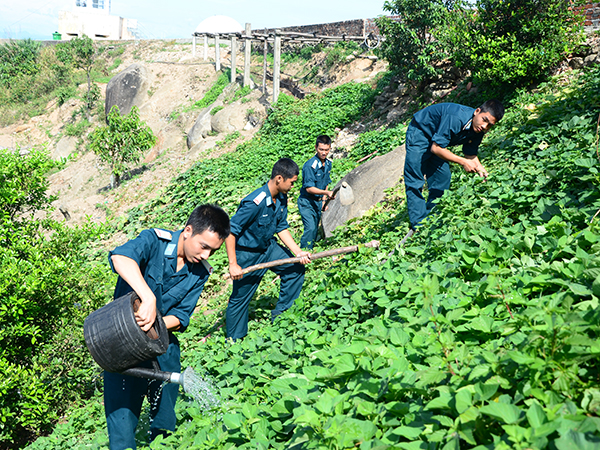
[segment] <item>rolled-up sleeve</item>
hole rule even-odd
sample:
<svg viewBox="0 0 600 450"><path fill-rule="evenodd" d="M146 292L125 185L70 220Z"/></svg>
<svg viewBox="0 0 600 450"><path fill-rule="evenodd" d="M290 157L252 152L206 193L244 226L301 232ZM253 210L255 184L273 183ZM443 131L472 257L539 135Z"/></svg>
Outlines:
<svg viewBox="0 0 600 450"><path fill-rule="evenodd" d="M135 261L140 267L150 260L154 248L158 244L158 239L151 230L144 230L135 239L131 240L109 252L108 259L112 271L116 273L114 267L112 260L112 255L118 255L127 257Z"/></svg>
<svg viewBox="0 0 600 450"><path fill-rule="evenodd" d="M189 325L190 319L193 313L208 277L208 273L206 276L199 279L195 284L181 300L181 301L165 312L165 315L171 315L177 317L180 323L180 328L176 331L183 332Z"/></svg>

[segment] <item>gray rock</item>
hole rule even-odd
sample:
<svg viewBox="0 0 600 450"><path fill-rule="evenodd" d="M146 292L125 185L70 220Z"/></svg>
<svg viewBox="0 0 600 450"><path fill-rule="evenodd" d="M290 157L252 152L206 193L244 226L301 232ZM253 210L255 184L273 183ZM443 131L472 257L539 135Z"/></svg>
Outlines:
<svg viewBox="0 0 600 450"><path fill-rule="evenodd" d="M584 65L584 59L580 57L573 57L569 62L569 66L573 69L581 69Z"/></svg>
<svg viewBox="0 0 600 450"><path fill-rule="evenodd" d="M597 60L597 55L595 54L591 54L587 56L586 56L584 60L584 65L588 66L595 63Z"/></svg>
<svg viewBox="0 0 600 450"><path fill-rule="evenodd" d="M246 112L234 104L233 107L227 107L219 111L212 117L211 124L213 130L220 133L229 133L242 130L247 122L246 116Z"/></svg>
<svg viewBox="0 0 600 450"><path fill-rule="evenodd" d="M57 161L68 158L77 148L77 138L73 136L63 136L58 142L51 155L52 159Z"/></svg>
<svg viewBox="0 0 600 450"><path fill-rule="evenodd" d="M128 114L134 106L140 107L147 97L147 92L149 84L147 69L141 64L136 63L131 65L111 79L106 88L105 113L108 115L112 106L117 105L121 114L124 115Z"/></svg>
<svg viewBox="0 0 600 450"><path fill-rule="evenodd" d="M403 173L405 154L405 147L402 145L389 153L366 162L346 175L338 184L342 186L336 198L330 202L328 210L323 213L322 222L326 237L330 237L336 228L353 218L359 217L384 198L384 190L396 185Z"/></svg>
<svg viewBox="0 0 600 450"><path fill-rule="evenodd" d="M187 141L186 141L188 149L191 149L205 138L212 129L211 126L211 121L212 117L210 113L212 106L209 106L201 111L193 126L190 130L187 135Z"/></svg>

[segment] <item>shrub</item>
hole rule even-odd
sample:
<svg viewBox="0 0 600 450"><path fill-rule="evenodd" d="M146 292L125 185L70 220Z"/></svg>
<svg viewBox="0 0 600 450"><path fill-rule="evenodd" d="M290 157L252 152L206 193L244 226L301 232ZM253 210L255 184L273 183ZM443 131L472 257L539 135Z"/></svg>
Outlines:
<svg viewBox="0 0 600 450"><path fill-rule="evenodd" d="M398 21L384 16L375 20L385 39L382 43L379 53L388 60L393 69L399 72L416 87L421 87L429 80L442 71L436 64L447 58L449 51L446 40L439 38L447 32L452 15L451 3L443 0L393 0L384 2L384 10L392 14L402 16Z"/></svg>
<svg viewBox="0 0 600 450"><path fill-rule="evenodd" d="M555 66L581 43L583 16L575 12L573 8L577 2L565 2L561 0L478 0L474 10L465 10L461 20L457 20L452 34L454 42L454 59L458 65L470 70L476 82L488 82L493 85L517 84L522 85L547 75L550 69Z"/></svg>
<svg viewBox="0 0 600 450"><path fill-rule="evenodd" d="M26 40L10 41L6 44L0 45L0 84L10 85L12 77L23 76L29 76L34 75L38 72L39 68L37 64L40 53L41 45L37 42L27 39Z"/></svg>
<svg viewBox="0 0 600 450"><path fill-rule="evenodd" d="M89 137L89 146L100 158L103 162L108 164L111 169L111 187L115 187L119 184L120 178L130 163L137 163L141 158L143 152L151 148L156 142L156 137L150 128L140 119L137 107L133 107L129 114L121 116L118 106L114 105L111 109L107 118L108 126L96 128Z"/></svg>

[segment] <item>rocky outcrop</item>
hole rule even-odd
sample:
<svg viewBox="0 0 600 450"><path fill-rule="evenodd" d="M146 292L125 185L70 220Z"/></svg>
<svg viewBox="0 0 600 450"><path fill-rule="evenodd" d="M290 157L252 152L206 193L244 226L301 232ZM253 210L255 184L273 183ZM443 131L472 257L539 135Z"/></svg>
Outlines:
<svg viewBox="0 0 600 450"><path fill-rule="evenodd" d="M247 123L246 114L244 109L237 107L228 107L217 112L211 119L211 126L214 131L220 133L230 133L236 131L241 131Z"/></svg>
<svg viewBox="0 0 600 450"><path fill-rule="evenodd" d="M212 117L210 112L214 105L202 110L198 116L193 126L190 130L187 135L187 141L186 141L188 149L191 149L205 138L212 129L211 124Z"/></svg>
<svg viewBox="0 0 600 450"><path fill-rule="evenodd" d="M335 199L330 202L328 210L323 213L322 222L326 237L329 237L336 228L353 218L359 217L384 198L384 191L398 183L403 173L405 154L405 148L403 144L391 152L368 161L358 167L345 176L338 184L341 188Z"/></svg>
<svg viewBox="0 0 600 450"><path fill-rule="evenodd" d="M71 136L63 136L57 143L54 149L51 154L51 158L57 161L68 158L77 148L77 144L78 138Z"/></svg>
<svg viewBox="0 0 600 450"><path fill-rule="evenodd" d="M128 114L131 110L133 106L141 107L141 106L148 96L147 92L149 85L148 74L147 69L142 65L136 63L131 65L111 79L106 88L105 113L108 115L112 106L117 105L122 115Z"/></svg>

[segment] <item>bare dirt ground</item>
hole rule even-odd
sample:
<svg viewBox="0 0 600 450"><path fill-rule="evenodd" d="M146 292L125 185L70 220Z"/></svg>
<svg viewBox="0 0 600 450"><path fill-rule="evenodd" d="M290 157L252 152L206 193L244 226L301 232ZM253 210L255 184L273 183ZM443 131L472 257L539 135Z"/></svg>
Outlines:
<svg viewBox="0 0 600 450"><path fill-rule="evenodd" d="M134 63L144 64L148 72L149 86L145 101L140 109L140 116L152 129L157 136L157 144L145 156L144 165L125 175L121 186L113 190L109 189L110 175L108 168L101 166L97 157L86 148L86 136L101 120L92 116L92 126L83 136L67 138L64 133L66 124L73 120L72 115L83 106L81 99L72 99L60 107L54 101L48 104L46 114L31 118L28 122L14 124L0 129L0 147L22 148L46 146L55 157L66 148L71 154L62 169L51 175L49 193L58 197L53 204L55 208L51 215L58 220L68 220L68 224L78 224L85 220L104 221L108 215L118 217L132 207L159 195L174 177L184 172L200 160L234 150L236 146L255 135L260 126L240 131L241 136L229 145L216 145L224 140L225 134L209 136L191 151L187 148L186 137L200 111L186 111L194 101L200 100L217 79L214 63L214 48L209 48L209 60L204 62L202 46L198 46L196 58L192 56L192 46L171 41L141 41L115 44L114 48L124 50L117 56L123 62L111 73L115 74ZM386 63L361 58L331 68L319 86L308 86L309 90L315 91L354 80L367 82L386 69ZM267 94L260 103L258 99L264 95L256 88L242 104L239 100L225 107L265 110L265 99L271 100L269 95L272 89L269 84ZM301 64L283 67L283 72L292 75L306 69ZM227 49L222 49L222 66L230 67L230 55ZM243 72L243 53L238 58L238 73ZM259 71L262 64L253 62L253 73ZM100 84L103 104L106 84ZM323 60L316 56L312 63L319 64ZM114 63L117 57L111 57L106 64ZM80 86L80 92L84 92L85 86Z"/></svg>

